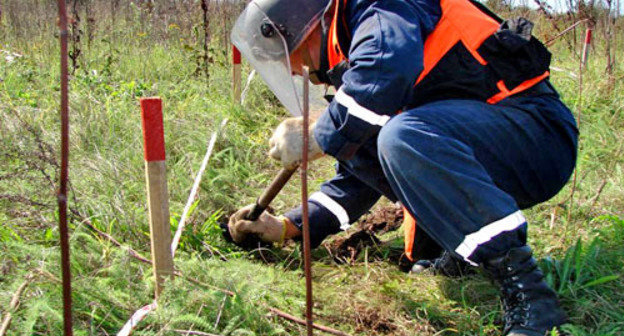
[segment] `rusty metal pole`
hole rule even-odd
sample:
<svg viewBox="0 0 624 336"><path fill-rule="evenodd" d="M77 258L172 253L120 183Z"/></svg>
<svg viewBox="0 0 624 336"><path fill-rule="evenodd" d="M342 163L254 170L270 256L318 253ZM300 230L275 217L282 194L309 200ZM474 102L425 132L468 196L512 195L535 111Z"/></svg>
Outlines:
<svg viewBox="0 0 624 336"><path fill-rule="evenodd" d="M69 336L73 335L72 328L72 313L70 259L69 243L67 219L67 191L68 169L69 147L69 128L68 105L68 51L67 42L68 38L66 5L64 0L58 0L59 22L61 50L60 61L61 83L61 102L60 106L61 128L61 159L60 182L57 198L59 213L60 243L61 247L62 280L63 294L64 324L64 335Z"/></svg>
<svg viewBox="0 0 624 336"><path fill-rule="evenodd" d="M304 264L304 270L306 282L306 327L308 336L313 336L313 299L312 286L311 263L310 233L309 228L308 197L307 176L308 160L309 138L309 68L305 65L303 69L303 149L302 162L300 168L302 192L302 206L303 228L303 242Z"/></svg>

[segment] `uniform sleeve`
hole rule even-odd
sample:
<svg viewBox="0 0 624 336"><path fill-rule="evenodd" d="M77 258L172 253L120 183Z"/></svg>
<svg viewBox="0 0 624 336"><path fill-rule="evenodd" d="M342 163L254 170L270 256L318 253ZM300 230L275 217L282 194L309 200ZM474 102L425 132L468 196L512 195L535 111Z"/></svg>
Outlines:
<svg viewBox="0 0 624 336"><path fill-rule="evenodd" d="M357 19L350 23L353 36L349 53L349 68L343 75L342 80L343 84L337 92L333 101L317 122L314 134L324 152L341 160L349 160L366 140L376 135L384 124L410 101L413 87L423 68L423 31L430 31L438 19L421 10L410 1L376 1L356 14Z"/></svg>
<svg viewBox="0 0 624 336"><path fill-rule="evenodd" d="M311 195L308 199L311 246L316 247L328 236L347 229L350 225L358 219L376 203L381 195L376 191L368 186L351 174L343 169L339 166L335 177L321 185L320 191ZM302 228L302 213L301 206L288 212L285 216L291 220L301 231Z"/></svg>

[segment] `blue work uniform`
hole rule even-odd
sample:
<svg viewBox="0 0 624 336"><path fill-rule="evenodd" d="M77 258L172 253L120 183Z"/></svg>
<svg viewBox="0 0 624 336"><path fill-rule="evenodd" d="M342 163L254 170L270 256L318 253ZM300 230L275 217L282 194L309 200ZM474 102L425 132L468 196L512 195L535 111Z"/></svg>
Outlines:
<svg viewBox="0 0 624 336"><path fill-rule="evenodd" d="M547 80L540 77L529 88L518 93L505 88L513 79L491 83L493 89L508 92L499 100L483 97L483 91L465 79L493 76L479 70L454 79L455 65L464 61L463 50L452 48L433 71L427 58L429 38L439 32L446 11L461 0L386 0L337 0L343 7L332 17L334 28L338 19L342 23L346 42L341 42L347 59L338 77L337 92L332 102L316 123L313 135L323 151L337 159L336 176L322 185L309 199L310 232L313 246L320 244L325 237L345 229L371 208L381 196L402 203L424 231L445 249L474 265L526 244L527 224L521 210L550 199L565 185L575 165L578 132L574 118ZM301 207L288 211L286 216L301 229ZM488 69L501 65L491 60ZM423 71L429 71L429 76L423 80ZM478 50L487 55L487 46Z"/></svg>

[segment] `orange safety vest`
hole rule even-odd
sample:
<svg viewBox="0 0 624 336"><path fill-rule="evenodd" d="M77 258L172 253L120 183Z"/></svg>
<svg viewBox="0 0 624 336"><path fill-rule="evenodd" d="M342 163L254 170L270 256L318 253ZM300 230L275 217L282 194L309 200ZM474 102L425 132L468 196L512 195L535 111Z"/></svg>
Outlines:
<svg viewBox="0 0 624 336"><path fill-rule="evenodd" d="M495 104L508 97L528 89L540 82L549 76L548 64L534 67L514 73L513 69L520 67L513 64L514 59L529 57L538 52L550 63L550 54L540 42L531 36L530 45L533 49L515 54L509 52L499 45L494 35L498 32L502 21L483 6L468 0L441 0L441 16L435 28L428 36L424 44L424 67L414 85L415 96L422 96L427 98L418 99L407 107L415 107L429 101L458 98L480 99L490 104ZM327 59L330 70L342 62L348 62L347 53L351 39L350 33L344 13L348 0L335 0L332 20L327 33ZM416 232L416 219L404 208L405 255L411 260ZM453 57L459 53L463 64L471 56L470 71L466 71L464 77ZM473 78L475 73L482 73L481 78Z"/></svg>
<svg viewBox="0 0 624 336"><path fill-rule="evenodd" d="M547 65L542 69L530 69L528 79L526 70L518 69L525 73L514 73L508 68L500 68L500 64L513 62L514 58L525 57L527 52L523 50L516 54L510 53L497 44L493 35L499 30L501 21L485 8L469 0L440 0L442 14L437 25L427 38L424 45L424 68L414 85L414 91L433 100L457 98L471 98L481 99L493 105L508 97L528 89L548 77L549 73ZM330 70L343 61L348 61L347 53L351 38L344 14L347 0L335 0L334 11L327 38L327 55ZM463 74L455 68L456 64L449 64L453 59L448 56L459 51L470 53L475 62L473 66L482 68L483 78L475 78L472 83L469 78L459 77ZM550 62L550 54L538 41L532 38L532 48L529 52L544 53ZM433 85L429 85L428 81L435 81L435 91L430 93ZM467 76L474 76L475 71L471 71ZM419 106L418 102L410 107ZM461 82L463 87L456 85Z"/></svg>

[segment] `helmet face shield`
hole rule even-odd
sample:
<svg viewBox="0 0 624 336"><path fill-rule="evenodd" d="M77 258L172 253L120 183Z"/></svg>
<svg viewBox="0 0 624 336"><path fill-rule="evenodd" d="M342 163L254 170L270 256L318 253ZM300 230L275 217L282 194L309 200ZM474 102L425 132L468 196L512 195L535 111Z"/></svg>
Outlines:
<svg viewBox="0 0 624 336"><path fill-rule="evenodd" d="M286 40L278 28L253 0L241 14L234 25L231 36L232 42L263 79L279 100L292 115L297 116L302 115L302 107L298 89L293 80L289 57L288 46Z"/></svg>

